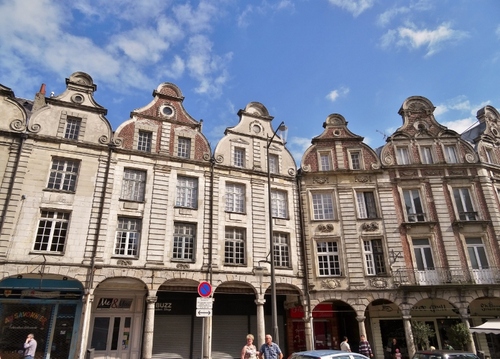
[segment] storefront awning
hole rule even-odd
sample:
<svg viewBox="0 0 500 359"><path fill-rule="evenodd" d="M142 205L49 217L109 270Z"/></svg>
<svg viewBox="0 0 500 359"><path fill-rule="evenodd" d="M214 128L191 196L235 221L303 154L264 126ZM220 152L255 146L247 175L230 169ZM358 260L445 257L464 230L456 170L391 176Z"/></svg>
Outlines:
<svg viewBox="0 0 500 359"><path fill-rule="evenodd" d="M471 327L470 330L471 333L475 333L496 334L500 334L500 319L490 319L484 323L480 325L475 327Z"/></svg>

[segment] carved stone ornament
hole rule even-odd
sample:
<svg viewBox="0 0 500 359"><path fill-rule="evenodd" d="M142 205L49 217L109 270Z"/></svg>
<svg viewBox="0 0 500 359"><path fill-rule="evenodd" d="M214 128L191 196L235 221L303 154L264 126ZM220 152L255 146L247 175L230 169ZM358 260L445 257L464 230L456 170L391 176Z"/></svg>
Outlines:
<svg viewBox="0 0 500 359"><path fill-rule="evenodd" d="M379 224L376 222L373 222L369 223L363 223L361 227L363 231L371 232L379 230Z"/></svg>
<svg viewBox="0 0 500 359"><path fill-rule="evenodd" d="M326 279L328 280L323 280L321 283L321 287L323 288L330 289L334 289L339 287L340 285L339 281L332 279Z"/></svg>
<svg viewBox="0 0 500 359"><path fill-rule="evenodd" d="M288 171L289 176L295 176L296 172L294 168L289 168Z"/></svg>
<svg viewBox="0 0 500 359"><path fill-rule="evenodd" d="M19 119L14 119L10 124L10 126L12 130L20 132L25 131L26 127L26 124L23 120Z"/></svg>
<svg viewBox="0 0 500 359"><path fill-rule="evenodd" d="M371 176L367 175L359 175L355 177L355 182L359 182L364 183L370 182L372 181Z"/></svg>
<svg viewBox="0 0 500 359"><path fill-rule="evenodd" d="M121 138L113 138L112 142L115 146L120 147L121 147L123 143L123 139Z"/></svg>
<svg viewBox="0 0 500 359"><path fill-rule="evenodd" d="M314 177L313 179L313 183L322 184L324 184L328 182L328 178L326 177Z"/></svg>
<svg viewBox="0 0 500 359"><path fill-rule="evenodd" d="M302 170L305 172L310 172L311 170L311 166L309 165L302 165Z"/></svg>
<svg viewBox="0 0 500 359"><path fill-rule="evenodd" d="M188 269L190 268L189 264L178 263L176 266L177 269Z"/></svg>
<svg viewBox="0 0 500 359"><path fill-rule="evenodd" d="M394 158L390 155L386 155L388 156L385 156L383 160L384 164L389 165L393 165L394 163Z"/></svg>
<svg viewBox="0 0 500 359"><path fill-rule="evenodd" d="M374 278L370 280L370 284L372 287L379 288L387 288L388 284L386 280L382 278Z"/></svg>
<svg viewBox="0 0 500 359"><path fill-rule="evenodd" d="M470 153L467 153L465 156L465 158L466 162L470 163L474 163L475 161L475 155Z"/></svg>
<svg viewBox="0 0 500 359"><path fill-rule="evenodd" d="M415 170L412 170L408 171L400 171L400 176L403 177L409 177L411 178L416 177L418 176L418 172Z"/></svg>
<svg viewBox="0 0 500 359"><path fill-rule="evenodd" d="M319 224L317 227L318 231L323 233L327 232L331 232L335 229L334 228L333 224Z"/></svg>
<svg viewBox="0 0 500 359"><path fill-rule="evenodd" d="M119 259L117 261L117 265L128 266L132 265L132 261L131 260Z"/></svg>
<svg viewBox="0 0 500 359"><path fill-rule="evenodd" d="M109 140L108 137L109 136L103 135L99 138L99 142L102 144L107 144Z"/></svg>

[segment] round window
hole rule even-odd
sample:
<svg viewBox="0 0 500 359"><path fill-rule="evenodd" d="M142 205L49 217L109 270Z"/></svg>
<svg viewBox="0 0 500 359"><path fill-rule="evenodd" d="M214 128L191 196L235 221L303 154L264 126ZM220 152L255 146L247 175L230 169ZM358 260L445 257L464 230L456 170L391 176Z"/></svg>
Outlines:
<svg viewBox="0 0 500 359"><path fill-rule="evenodd" d="M254 124L252 128L253 132L257 134L261 132L261 127L259 125L255 124Z"/></svg>
<svg viewBox="0 0 500 359"><path fill-rule="evenodd" d="M72 101L76 103L83 103L84 99L83 95L79 94L76 94L72 96Z"/></svg>
<svg viewBox="0 0 500 359"><path fill-rule="evenodd" d="M172 107L168 106L162 106L161 111L161 113L165 116L169 117L173 115L174 111Z"/></svg>

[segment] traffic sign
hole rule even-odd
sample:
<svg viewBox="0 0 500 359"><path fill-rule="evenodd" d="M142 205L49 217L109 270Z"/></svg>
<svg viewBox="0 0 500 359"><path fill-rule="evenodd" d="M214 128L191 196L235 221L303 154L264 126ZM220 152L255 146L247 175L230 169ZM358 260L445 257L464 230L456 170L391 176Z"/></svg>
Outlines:
<svg viewBox="0 0 500 359"><path fill-rule="evenodd" d="M196 309L212 309L213 307L213 299L209 297L208 298L202 297L197 297L197 304Z"/></svg>
<svg viewBox="0 0 500 359"><path fill-rule="evenodd" d="M211 317L212 315L212 309L197 309L196 312L196 316L199 317Z"/></svg>
<svg viewBox="0 0 500 359"><path fill-rule="evenodd" d="M198 292L201 297L208 297L211 295L212 291L212 287L210 283L205 281L203 282L201 282L198 287Z"/></svg>

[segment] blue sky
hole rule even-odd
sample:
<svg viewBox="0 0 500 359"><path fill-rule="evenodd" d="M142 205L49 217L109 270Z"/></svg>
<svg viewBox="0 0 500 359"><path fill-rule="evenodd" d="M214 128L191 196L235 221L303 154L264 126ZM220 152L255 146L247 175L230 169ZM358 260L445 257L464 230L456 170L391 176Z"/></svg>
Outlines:
<svg viewBox="0 0 500 359"><path fill-rule="evenodd" d="M184 107L196 120L203 119L203 131L214 149L226 129L238 122L237 111L253 101L261 102L275 118L273 122L275 129L282 120L289 128L287 145L298 160L313 138L323 131L322 125L328 114L339 113L348 121L348 128L375 149L385 143L384 136L393 133L402 123L398 111L404 100L411 96L425 96L436 106L435 115L438 122L460 133L476 122L476 110L488 104L500 109L500 1L496 0L244 0L196 0L191 1L147 0L87 0L71 1L35 0L0 0L0 83L13 89L17 97L32 99L42 83L46 84L48 93L60 94L65 88L65 78L77 70L89 73L98 87L95 96L98 103L108 109L107 118L115 129L128 118L131 111L152 101L152 92L161 82L173 82L185 95Z"/></svg>

